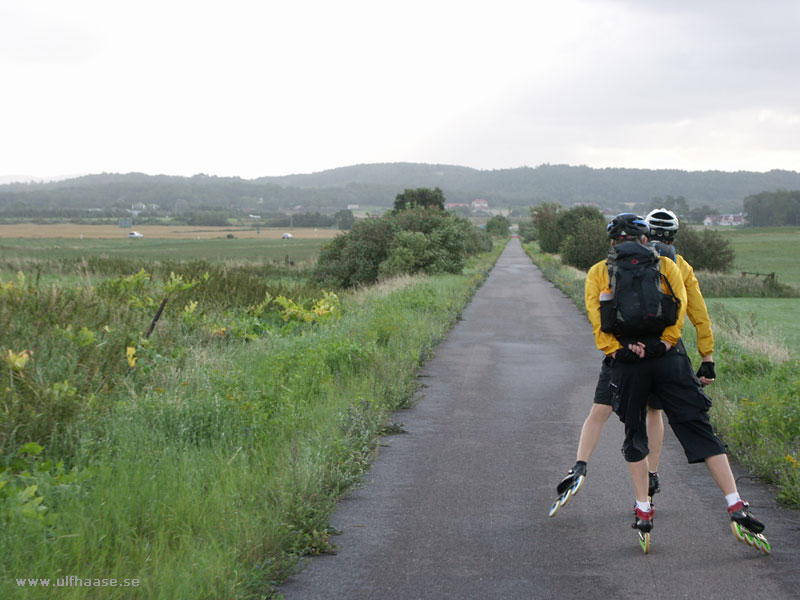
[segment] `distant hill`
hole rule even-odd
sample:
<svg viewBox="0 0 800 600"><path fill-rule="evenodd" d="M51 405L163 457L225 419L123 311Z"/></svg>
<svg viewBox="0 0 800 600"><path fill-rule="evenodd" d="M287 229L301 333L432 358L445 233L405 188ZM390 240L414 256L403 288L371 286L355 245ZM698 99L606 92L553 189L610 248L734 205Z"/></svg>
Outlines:
<svg viewBox="0 0 800 600"><path fill-rule="evenodd" d="M617 168L595 169L584 166L552 165L495 170L480 170L459 166L410 163L387 163L349 166L315 173L260 178L251 180L200 175L181 177L135 173L89 175L56 182L0 184L0 216L30 208L69 209L125 208L134 204L159 205L163 210L210 209L233 209L268 211L291 210L298 206L307 211L334 212L352 204L369 207L391 207L396 195L407 188L441 187L448 202L469 202L477 198L486 199L491 208L523 208L546 201L558 202L566 206L579 202L592 202L611 210L622 210L629 203L649 202L653 197L684 196L690 206L708 205L724 212L741 212L744 197L765 191L800 190L800 173L792 171L744 172L627 169Z"/></svg>

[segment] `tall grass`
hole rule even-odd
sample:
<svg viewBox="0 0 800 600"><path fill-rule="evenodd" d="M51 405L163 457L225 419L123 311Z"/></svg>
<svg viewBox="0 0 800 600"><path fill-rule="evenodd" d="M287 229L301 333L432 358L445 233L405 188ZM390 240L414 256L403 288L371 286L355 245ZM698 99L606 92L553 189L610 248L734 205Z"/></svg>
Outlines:
<svg viewBox="0 0 800 600"><path fill-rule="evenodd" d="M31 598L33 590L16 586L16 577L137 578L139 588L59 588L58 598L251 598L271 596L274 585L296 569L301 555L332 551L334 532L326 521L337 499L356 482L373 457L390 412L409 404L416 388L416 372L473 294L502 249L498 248L468 275L405 278L341 297L341 317L288 327L289 322L242 338L205 332L199 321L191 328L180 311L166 315L163 333L170 343L155 347L140 347L140 361L119 381L103 411L85 411L63 432L72 442L70 467L59 469L51 450L9 453L2 477L20 493L0 495L5 524L0 535L0 597ZM36 508L19 495L35 486ZM168 347L181 350L179 359L166 352Z"/></svg>

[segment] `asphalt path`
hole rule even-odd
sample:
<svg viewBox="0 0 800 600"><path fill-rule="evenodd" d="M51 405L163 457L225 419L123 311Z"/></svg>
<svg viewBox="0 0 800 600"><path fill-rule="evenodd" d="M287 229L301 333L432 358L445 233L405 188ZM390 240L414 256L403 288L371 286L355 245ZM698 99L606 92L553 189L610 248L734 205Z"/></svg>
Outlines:
<svg viewBox="0 0 800 600"><path fill-rule="evenodd" d="M366 600L421 599L663 599L690 598L732 600L749 598L800 599L800 514L775 505L775 491L735 467L740 492L763 522L774 552L768 557L732 537L723 497L703 465L689 465L668 426L660 469L663 492L656 496L656 514L650 554L644 556L631 525L634 496L627 469L620 453L623 425L612 415L589 465L585 487L553 519L547 516L557 483L574 462L580 429L590 407L601 361L586 317L530 262L517 239L512 239L459 321L419 373L423 385L414 407L395 414L408 433L386 437L364 484L341 501L330 522L343 533L334 539L338 554L317 557L279 589L286 599Z"/></svg>

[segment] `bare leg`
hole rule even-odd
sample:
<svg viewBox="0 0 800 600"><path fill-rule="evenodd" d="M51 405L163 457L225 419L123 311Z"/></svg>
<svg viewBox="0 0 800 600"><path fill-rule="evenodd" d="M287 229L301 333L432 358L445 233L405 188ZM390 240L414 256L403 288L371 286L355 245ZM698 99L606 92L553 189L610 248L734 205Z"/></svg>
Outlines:
<svg viewBox="0 0 800 600"><path fill-rule="evenodd" d="M726 454L719 454L705 459L705 462L714 480L724 495L728 495L737 492L735 479L731 470L728 459Z"/></svg>
<svg viewBox="0 0 800 600"><path fill-rule="evenodd" d="M642 502L647 502L648 500L649 483L648 478L648 466L647 459L636 462L629 462L628 464L634 489L636 500Z"/></svg>
<svg viewBox="0 0 800 600"><path fill-rule="evenodd" d="M580 461L588 462L598 443L602 433L603 427L612 413L612 408L608 405L593 403L590 412L585 421L582 428L577 454L577 460Z"/></svg>
<svg viewBox="0 0 800 600"><path fill-rule="evenodd" d="M661 454L664 436L664 432L663 411L648 406L647 413L647 434L650 453L647 458L649 471L657 473Z"/></svg>

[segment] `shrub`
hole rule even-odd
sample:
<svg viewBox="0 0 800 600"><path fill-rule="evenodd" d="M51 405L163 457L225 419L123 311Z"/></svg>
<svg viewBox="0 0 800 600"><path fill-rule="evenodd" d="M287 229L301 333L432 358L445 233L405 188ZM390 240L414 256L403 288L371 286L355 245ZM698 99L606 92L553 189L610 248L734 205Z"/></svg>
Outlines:
<svg viewBox="0 0 800 600"><path fill-rule="evenodd" d="M604 223L595 219L584 218L579 220L572 227L573 231L562 242L559 249L563 263L586 271L597 262L606 258L609 245Z"/></svg>
<svg viewBox="0 0 800 600"><path fill-rule="evenodd" d="M735 260L735 252L729 241L718 232L711 230L705 230L699 231L688 228L681 228L676 235L675 246L678 253L697 270L705 270L715 272L726 272L730 270Z"/></svg>
<svg viewBox="0 0 800 600"><path fill-rule="evenodd" d="M562 208L561 205L554 203L542 203L541 205L531 208L531 214L533 225L537 228L539 245L541 251L548 253L557 253L563 236L559 233L557 221L559 212Z"/></svg>
<svg viewBox="0 0 800 600"><path fill-rule="evenodd" d="M379 274L382 278L398 276L404 274L414 274L424 269L430 262L430 239L420 232L408 231L399 231L395 236L389 257L379 265Z"/></svg>
<svg viewBox="0 0 800 600"><path fill-rule="evenodd" d="M506 217L501 215L495 215L489 219L489 220L486 224L485 229L490 235L503 236L508 236L509 232L510 223Z"/></svg>
<svg viewBox="0 0 800 600"><path fill-rule="evenodd" d="M519 222L519 233L521 237L523 243L528 243L537 240L538 237L536 227L532 221Z"/></svg>
<svg viewBox="0 0 800 600"><path fill-rule="evenodd" d="M356 224L350 232L336 238L322 248L313 278L318 282L339 287L350 287L375 283L379 278L423 271L427 273L459 273L463 267L467 256L490 250L493 244L487 233L480 233L467 221L444 211L416 206L408 210L378 218L371 218Z"/></svg>

